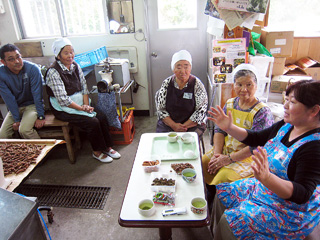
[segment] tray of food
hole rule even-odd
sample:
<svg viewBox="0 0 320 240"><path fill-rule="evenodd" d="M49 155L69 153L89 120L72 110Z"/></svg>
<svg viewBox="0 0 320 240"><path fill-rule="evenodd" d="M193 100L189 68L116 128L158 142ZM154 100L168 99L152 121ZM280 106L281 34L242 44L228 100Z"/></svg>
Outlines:
<svg viewBox="0 0 320 240"><path fill-rule="evenodd" d="M176 174L172 172L167 173L153 172L151 174L150 180L151 178L151 190L155 192L175 192L176 184Z"/></svg>
<svg viewBox="0 0 320 240"><path fill-rule="evenodd" d="M192 164L188 163L173 163L172 165L171 163L171 168L177 173L175 174L181 175L183 170L189 168L194 169L194 166Z"/></svg>
<svg viewBox="0 0 320 240"><path fill-rule="evenodd" d="M65 142L63 140L47 139L36 139L32 140L22 139L0 139L0 156L2 160L3 164L3 169L4 179L10 184L7 186L7 190L11 191L15 189L28 175L38 164L55 145Z"/></svg>
<svg viewBox="0 0 320 240"><path fill-rule="evenodd" d="M145 172L148 173L154 172L158 172L160 168L161 160L159 156L157 155L153 155L149 157L148 156L147 160L143 161L142 166Z"/></svg>
<svg viewBox="0 0 320 240"><path fill-rule="evenodd" d="M198 151L196 142L193 136L191 137L193 138L192 142L188 143L184 143L179 139L175 142L170 142L168 141L166 136L160 136L158 137L154 137L152 141L152 147L151 154L155 155L159 155L162 161L171 160L189 160L196 159L198 156Z"/></svg>

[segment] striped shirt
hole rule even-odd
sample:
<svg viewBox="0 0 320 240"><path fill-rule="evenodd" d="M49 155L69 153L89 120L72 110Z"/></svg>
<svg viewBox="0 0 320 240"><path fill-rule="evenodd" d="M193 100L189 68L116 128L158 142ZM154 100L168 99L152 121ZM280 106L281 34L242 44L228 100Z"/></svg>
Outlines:
<svg viewBox="0 0 320 240"><path fill-rule="evenodd" d="M50 68L47 73L46 80L45 78L46 84L49 88L50 87L54 95L58 102L61 106L69 106L72 102L71 98L67 95L64 84L57 70L53 68ZM59 65L62 69L63 71L67 71L70 75L74 70L75 72L75 64L77 64L78 65L80 82L81 82L82 94L85 95L89 94L89 93L86 82L83 72L78 64L74 61L71 65L70 70L63 64L59 61L57 61Z"/></svg>

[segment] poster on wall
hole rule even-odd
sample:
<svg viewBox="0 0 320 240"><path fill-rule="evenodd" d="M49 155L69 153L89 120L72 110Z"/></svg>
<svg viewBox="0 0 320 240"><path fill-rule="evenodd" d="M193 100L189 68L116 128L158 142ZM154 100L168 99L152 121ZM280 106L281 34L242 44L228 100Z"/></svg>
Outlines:
<svg viewBox="0 0 320 240"><path fill-rule="evenodd" d="M265 15L269 0L218 0L218 7L222 9L234 10L239 11L249 12L258 13L264 13Z"/></svg>
<svg viewBox="0 0 320 240"><path fill-rule="evenodd" d="M235 38L233 39L225 39L213 40L212 47L213 45L212 64L213 75L215 83L233 83L232 76L232 72L235 67L242 63L247 63L246 46L246 38Z"/></svg>
<svg viewBox="0 0 320 240"><path fill-rule="evenodd" d="M222 19L230 30L238 26L241 26L245 21L245 20L254 15L254 13L247 12L243 11L238 11L226 9L222 9L218 7L219 0L211 0L211 2L214 6L214 11L217 11L219 15L219 18ZM212 17L216 17L215 15Z"/></svg>

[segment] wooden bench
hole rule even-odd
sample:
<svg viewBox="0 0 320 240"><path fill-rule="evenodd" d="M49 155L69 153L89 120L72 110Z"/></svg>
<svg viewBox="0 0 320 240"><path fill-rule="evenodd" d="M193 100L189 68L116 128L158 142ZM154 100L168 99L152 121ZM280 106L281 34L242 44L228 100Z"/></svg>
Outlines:
<svg viewBox="0 0 320 240"><path fill-rule="evenodd" d="M66 122L56 119L54 115L50 112L46 112L45 115L45 124L42 128L38 130L38 133L41 138L57 139L61 139L65 140L68 154L70 162L74 164L76 160L76 151L80 149L81 147L81 143L78 128L74 126L73 127L70 123ZM75 141L75 145L74 147L71 140L74 139ZM72 133L73 131L73 134L69 134Z"/></svg>

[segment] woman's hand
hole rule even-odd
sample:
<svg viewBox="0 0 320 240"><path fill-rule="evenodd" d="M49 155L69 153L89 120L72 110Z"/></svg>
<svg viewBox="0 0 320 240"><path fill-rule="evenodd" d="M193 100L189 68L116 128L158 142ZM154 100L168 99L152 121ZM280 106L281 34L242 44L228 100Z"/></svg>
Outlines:
<svg viewBox="0 0 320 240"><path fill-rule="evenodd" d="M189 129L187 127L180 123L177 123L173 124L174 125L170 127L176 132L185 132Z"/></svg>
<svg viewBox="0 0 320 240"><path fill-rule="evenodd" d="M223 110L220 106L216 106L216 109L212 107L209 108L212 110L207 112L213 117L208 117L208 119L212 121L219 126L220 129L227 132L227 130L231 127L232 123L232 119L231 112L228 112L228 115L225 114Z"/></svg>
<svg viewBox="0 0 320 240"><path fill-rule="evenodd" d="M94 110L94 108L88 105L83 105L81 106L82 110L83 111L84 111L88 113L92 113Z"/></svg>
<svg viewBox="0 0 320 240"><path fill-rule="evenodd" d="M258 150L254 150L253 152L254 156L252 156L253 161L255 161L251 164L254 174L255 178L259 180L261 183L265 185L266 181L270 178L271 174L271 173L269 170L268 159L266 150L261 147L258 147Z"/></svg>
<svg viewBox="0 0 320 240"><path fill-rule="evenodd" d="M208 170L209 174L213 174L213 175L217 173L219 169L225 166L230 164L231 162L229 156L221 154L214 154L209 163L208 164Z"/></svg>

